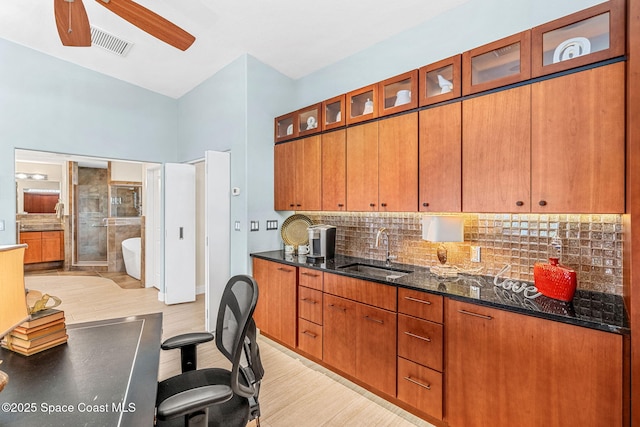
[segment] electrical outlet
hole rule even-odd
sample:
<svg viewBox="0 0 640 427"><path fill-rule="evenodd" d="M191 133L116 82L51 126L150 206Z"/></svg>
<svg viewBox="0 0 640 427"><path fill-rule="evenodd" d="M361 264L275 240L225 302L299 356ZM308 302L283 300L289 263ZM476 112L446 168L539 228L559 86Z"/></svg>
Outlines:
<svg viewBox="0 0 640 427"><path fill-rule="evenodd" d="M252 221L254 220L250 221L250 231L259 231L259 221Z"/></svg>
<svg viewBox="0 0 640 427"><path fill-rule="evenodd" d="M267 220L266 223L266 230L277 230L278 228L278 220Z"/></svg>
<svg viewBox="0 0 640 427"><path fill-rule="evenodd" d="M471 246L471 262L480 262L481 260L481 247L477 246Z"/></svg>

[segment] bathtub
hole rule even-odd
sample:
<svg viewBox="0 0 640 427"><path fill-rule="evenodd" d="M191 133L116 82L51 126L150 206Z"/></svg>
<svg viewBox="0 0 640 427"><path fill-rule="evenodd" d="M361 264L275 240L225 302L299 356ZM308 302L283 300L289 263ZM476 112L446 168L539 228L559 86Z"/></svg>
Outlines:
<svg viewBox="0 0 640 427"><path fill-rule="evenodd" d="M122 250L126 273L130 276L138 280L141 280L141 238L139 237L126 239L122 243Z"/></svg>

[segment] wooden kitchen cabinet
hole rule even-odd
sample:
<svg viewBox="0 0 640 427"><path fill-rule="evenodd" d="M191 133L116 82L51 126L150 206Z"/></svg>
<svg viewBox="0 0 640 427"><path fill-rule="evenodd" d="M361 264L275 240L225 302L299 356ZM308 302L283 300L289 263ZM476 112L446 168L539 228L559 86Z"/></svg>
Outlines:
<svg viewBox="0 0 640 427"><path fill-rule="evenodd" d="M303 139L276 145L274 149L274 200L275 210L321 210L321 138L318 134Z"/></svg>
<svg viewBox="0 0 640 427"><path fill-rule="evenodd" d="M420 111L419 124L419 211L428 212L461 212L462 208L462 106L460 102L453 103Z"/></svg>
<svg viewBox="0 0 640 427"><path fill-rule="evenodd" d="M346 161L346 130L342 129L331 132L322 135L322 160L321 165L322 173L322 210L327 211L345 211L347 202Z"/></svg>
<svg viewBox="0 0 640 427"><path fill-rule="evenodd" d="M396 212L417 212L418 197L418 112L413 112L378 121L378 191L379 211Z"/></svg>
<svg viewBox="0 0 640 427"><path fill-rule="evenodd" d="M623 419L623 337L619 335L447 299L445 324L446 346L445 420L450 427L499 426L564 426L569 425L592 426L622 426Z"/></svg>
<svg viewBox="0 0 640 427"><path fill-rule="evenodd" d="M625 213L625 62L612 64L539 82L532 85L532 172L531 211L536 213L551 212L576 213Z"/></svg>
<svg viewBox="0 0 640 427"><path fill-rule="evenodd" d="M462 207L464 212L530 212L531 165L531 86L522 86L462 101L462 132L463 136L462 153Z"/></svg>
<svg viewBox="0 0 640 427"><path fill-rule="evenodd" d="M292 348L296 348L297 302L297 268L290 266L253 257L253 275L260 288L260 297L254 315L257 327L266 335Z"/></svg>
<svg viewBox="0 0 640 427"><path fill-rule="evenodd" d="M324 307L323 312L323 361L329 365L351 376L355 376L356 372L355 342L356 334L356 330L355 325L357 320L356 307L356 302L335 296L331 295L325 294L323 304Z"/></svg>
<svg viewBox="0 0 640 427"><path fill-rule="evenodd" d="M346 157L346 189L347 211L378 211L378 121L347 128Z"/></svg>
<svg viewBox="0 0 640 427"><path fill-rule="evenodd" d="M346 163L347 183L347 210L352 211L383 211L394 212L403 211L412 212L417 211L418 167L418 139L417 134L418 118L417 113L410 113L366 124L347 129L347 159Z"/></svg>
<svg viewBox="0 0 640 427"><path fill-rule="evenodd" d="M396 335L397 321L395 288L377 283L331 274L324 274L325 291L323 316L324 336L323 362L347 374L388 395L396 397Z"/></svg>
<svg viewBox="0 0 640 427"><path fill-rule="evenodd" d="M38 231L36 232L20 232L20 243L26 243L28 246L25 252L25 258L24 263L29 264L45 262L60 261L64 260L64 231Z"/></svg>

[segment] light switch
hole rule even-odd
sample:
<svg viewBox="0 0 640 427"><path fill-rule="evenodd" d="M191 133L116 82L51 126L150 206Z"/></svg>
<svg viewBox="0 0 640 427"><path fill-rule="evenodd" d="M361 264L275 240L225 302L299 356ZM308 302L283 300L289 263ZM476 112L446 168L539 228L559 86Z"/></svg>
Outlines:
<svg viewBox="0 0 640 427"><path fill-rule="evenodd" d="M250 231L259 231L259 221L253 221L253 219L250 223Z"/></svg>
<svg viewBox="0 0 640 427"><path fill-rule="evenodd" d="M235 221L235 225L234 227L235 231L240 231L240 221Z"/></svg>
<svg viewBox="0 0 640 427"><path fill-rule="evenodd" d="M5 229L5 220L0 220L0 231L4 231Z"/></svg>
<svg viewBox="0 0 640 427"><path fill-rule="evenodd" d="M266 223L266 230L277 230L278 228L278 220L267 220Z"/></svg>

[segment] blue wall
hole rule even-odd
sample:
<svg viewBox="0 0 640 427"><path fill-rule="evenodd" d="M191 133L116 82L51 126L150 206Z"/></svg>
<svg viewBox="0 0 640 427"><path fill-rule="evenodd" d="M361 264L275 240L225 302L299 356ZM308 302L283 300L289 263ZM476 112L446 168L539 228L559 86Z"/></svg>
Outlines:
<svg viewBox="0 0 640 427"><path fill-rule="evenodd" d="M153 162L173 161L177 159L176 141L178 130L177 101L110 77L89 70L4 40L0 39L0 220L5 220L5 231L0 231L0 244L15 243L15 204L14 149L18 148Z"/></svg>

